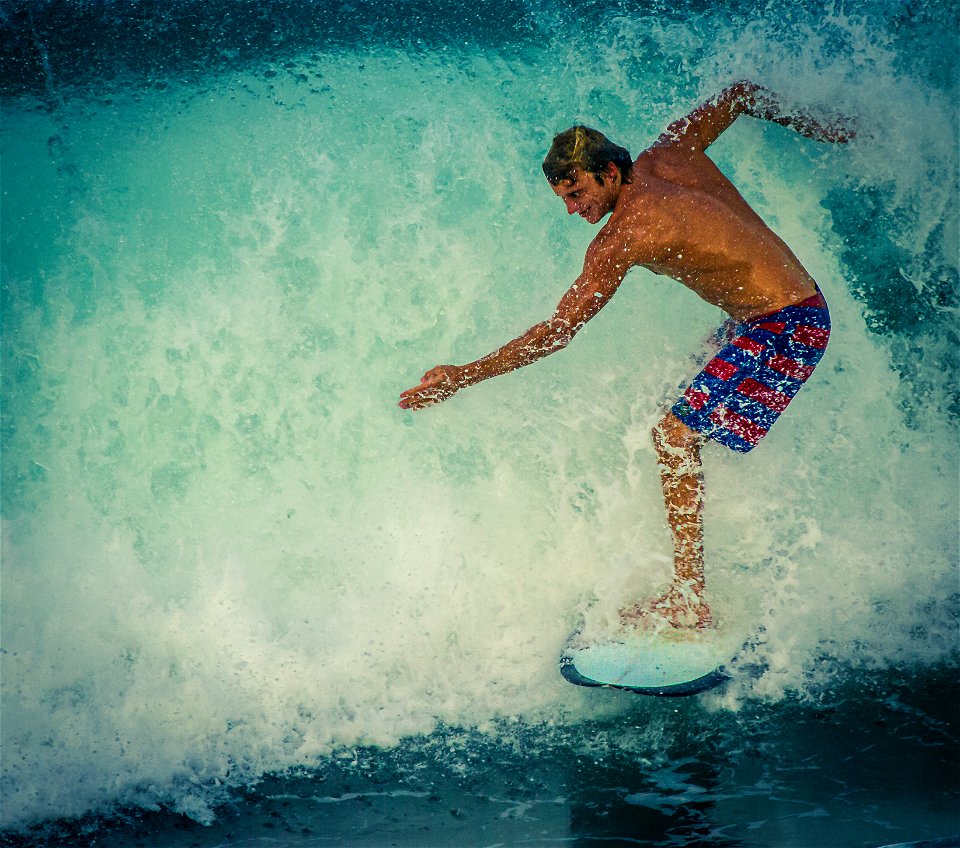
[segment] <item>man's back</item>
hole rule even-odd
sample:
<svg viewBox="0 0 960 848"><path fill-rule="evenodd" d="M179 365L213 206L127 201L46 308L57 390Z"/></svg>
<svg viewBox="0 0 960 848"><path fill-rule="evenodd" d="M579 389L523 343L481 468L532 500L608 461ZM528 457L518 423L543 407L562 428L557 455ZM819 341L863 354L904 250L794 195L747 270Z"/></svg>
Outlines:
<svg viewBox="0 0 960 848"><path fill-rule="evenodd" d="M775 235L703 151L686 147L681 139L670 143L660 142L641 154L633 165L630 182L623 185L616 206L600 238L623 243L634 263L681 281L707 301L741 320L769 312L815 294L815 283L783 241Z"/></svg>

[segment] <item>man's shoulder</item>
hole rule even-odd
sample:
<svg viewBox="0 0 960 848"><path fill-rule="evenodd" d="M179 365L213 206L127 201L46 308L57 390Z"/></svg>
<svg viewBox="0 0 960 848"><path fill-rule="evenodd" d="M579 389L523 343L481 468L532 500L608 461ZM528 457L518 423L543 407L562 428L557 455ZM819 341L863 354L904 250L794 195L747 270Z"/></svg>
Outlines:
<svg viewBox="0 0 960 848"><path fill-rule="evenodd" d="M659 141L645 150L635 160L633 173L648 173L656 175L662 167L692 167L700 158L705 156L704 152L677 142L662 145Z"/></svg>
<svg viewBox="0 0 960 848"><path fill-rule="evenodd" d="M705 177L712 175L716 168L705 152L677 144L666 146L653 145L638 156L632 174L633 180L642 189L637 194L638 198L648 195L664 195L668 191L695 188L702 188Z"/></svg>
<svg viewBox="0 0 960 848"><path fill-rule="evenodd" d="M657 198L648 178L639 177L632 182L623 185L619 201L610 216L592 241L587 253L595 259L602 260L607 259L619 263L626 257L630 265L637 261L633 254L648 240L645 235L657 219Z"/></svg>

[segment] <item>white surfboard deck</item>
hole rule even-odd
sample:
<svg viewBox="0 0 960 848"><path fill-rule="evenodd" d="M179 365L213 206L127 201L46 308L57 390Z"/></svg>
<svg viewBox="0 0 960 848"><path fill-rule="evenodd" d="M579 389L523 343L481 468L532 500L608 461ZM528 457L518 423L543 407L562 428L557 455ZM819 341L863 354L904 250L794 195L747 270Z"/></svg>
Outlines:
<svg viewBox="0 0 960 848"><path fill-rule="evenodd" d="M634 633L622 633L611 639L586 642L578 632L569 641L561 656L560 670L565 679L577 685L616 688L640 694L664 696L681 696L697 694L716 687L728 679L725 669L732 661L742 642L725 638L713 631L693 631L653 632L639 630Z"/></svg>

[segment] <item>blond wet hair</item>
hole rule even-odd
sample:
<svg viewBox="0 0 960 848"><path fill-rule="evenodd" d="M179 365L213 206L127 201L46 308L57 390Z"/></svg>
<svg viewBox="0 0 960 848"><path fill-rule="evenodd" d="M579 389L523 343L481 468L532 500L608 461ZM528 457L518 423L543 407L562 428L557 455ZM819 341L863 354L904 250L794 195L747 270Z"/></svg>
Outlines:
<svg viewBox="0 0 960 848"><path fill-rule="evenodd" d="M583 125L576 125L555 136L551 147L542 165L544 174L551 184L556 185L566 180L573 180L576 171L592 173L602 185L603 179L603 169L611 162L618 168L623 182L629 182L633 162L628 150L612 142L602 132Z"/></svg>

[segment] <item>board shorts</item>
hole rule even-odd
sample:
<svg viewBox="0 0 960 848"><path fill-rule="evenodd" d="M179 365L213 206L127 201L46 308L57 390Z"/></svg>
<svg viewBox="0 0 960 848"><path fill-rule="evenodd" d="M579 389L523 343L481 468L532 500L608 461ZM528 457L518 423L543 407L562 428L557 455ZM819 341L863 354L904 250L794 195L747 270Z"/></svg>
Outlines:
<svg viewBox="0 0 960 848"><path fill-rule="evenodd" d="M691 429L738 452L747 453L760 441L810 376L823 355L829 339L831 323L827 305L818 288L818 293L804 301L732 326L726 334L727 342L692 381L672 409L673 414Z"/></svg>

